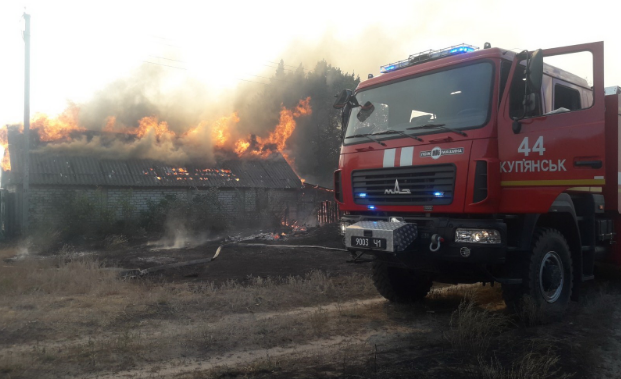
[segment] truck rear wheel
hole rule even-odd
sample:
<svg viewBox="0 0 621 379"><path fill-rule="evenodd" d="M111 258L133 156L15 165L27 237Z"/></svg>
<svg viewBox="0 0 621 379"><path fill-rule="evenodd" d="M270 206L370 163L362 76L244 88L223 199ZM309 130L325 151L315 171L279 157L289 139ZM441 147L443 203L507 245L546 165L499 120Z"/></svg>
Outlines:
<svg viewBox="0 0 621 379"><path fill-rule="evenodd" d="M562 316L568 305L571 295L573 279L572 268L572 261L569 247L565 238L558 230L549 228L541 228L536 231L533 242L533 249L523 269L523 283L519 286L503 286L503 296L508 308L519 311L525 306L525 300L530 301L541 318L548 319Z"/></svg>
<svg viewBox="0 0 621 379"><path fill-rule="evenodd" d="M428 276L400 268L387 266L384 262L375 260L372 265L372 276L374 285L380 294L391 302L404 303L419 301L423 299L430 291L432 284L432 279Z"/></svg>

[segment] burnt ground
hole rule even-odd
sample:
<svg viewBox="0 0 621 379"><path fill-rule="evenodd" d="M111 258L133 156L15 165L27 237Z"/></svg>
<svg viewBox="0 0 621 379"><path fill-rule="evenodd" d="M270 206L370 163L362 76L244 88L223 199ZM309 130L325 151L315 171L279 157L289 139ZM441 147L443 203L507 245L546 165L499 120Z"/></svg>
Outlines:
<svg viewBox="0 0 621 379"><path fill-rule="evenodd" d="M309 272L318 270L334 276L356 273L368 273L368 265L346 263L350 258L349 252L308 248L277 248L281 245L313 245L337 248L343 248L342 238L333 224L321 227L311 228L307 231L294 233L286 229L267 232L247 231L235 235L245 237L259 234L259 238L231 244L230 236L217 238L194 247L170 248L157 243L142 243L110 249L95 250L96 257L107 265L129 269L144 269L169 264L212 257L220 245L225 244L218 258L214 262L165 270L150 275L151 277L173 282L213 282L217 284L229 281L245 282L251 277L274 277L303 276ZM278 234L279 240L268 240L261 238L267 234ZM244 243L261 244L269 245L264 247L244 246Z"/></svg>

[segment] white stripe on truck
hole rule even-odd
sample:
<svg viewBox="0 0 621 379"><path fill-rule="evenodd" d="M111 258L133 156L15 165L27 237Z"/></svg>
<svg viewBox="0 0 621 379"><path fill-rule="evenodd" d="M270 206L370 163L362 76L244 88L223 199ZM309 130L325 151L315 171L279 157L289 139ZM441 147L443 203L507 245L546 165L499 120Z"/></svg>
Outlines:
<svg viewBox="0 0 621 379"><path fill-rule="evenodd" d="M383 166L384 168L389 167L394 167L395 165L395 161L396 149L386 149L385 151L384 149Z"/></svg>
<svg viewBox="0 0 621 379"><path fill-rule="evenodd" d="M411 166L412 164L413 159L414 147L404 147L401 149L400 160L400 166Z"/></svg>

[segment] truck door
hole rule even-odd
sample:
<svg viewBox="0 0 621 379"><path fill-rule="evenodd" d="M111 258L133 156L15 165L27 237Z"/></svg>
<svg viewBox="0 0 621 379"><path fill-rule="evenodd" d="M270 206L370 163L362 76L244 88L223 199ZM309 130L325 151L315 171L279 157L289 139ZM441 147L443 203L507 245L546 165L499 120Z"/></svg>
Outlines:
<svg viewBox="0 0 621 379"><path fill-rule="evenodd" d="M523 109L522 102L524 95L524 62L515 57L509 76L509 83L506 87L501 101L498 124L499 159L501 163L501 185L502 189L501 212L518 213L546 213L558 194L569 189L600 191L604 183L604 166L605 118L604 93L603 42L543 50L544 62L544 79L541 93L537 97L536 109L527 117L521 120L521 128L516 132L512 127L515 117L519 117ZM581 71L577 75L571 71Z"/></svg>

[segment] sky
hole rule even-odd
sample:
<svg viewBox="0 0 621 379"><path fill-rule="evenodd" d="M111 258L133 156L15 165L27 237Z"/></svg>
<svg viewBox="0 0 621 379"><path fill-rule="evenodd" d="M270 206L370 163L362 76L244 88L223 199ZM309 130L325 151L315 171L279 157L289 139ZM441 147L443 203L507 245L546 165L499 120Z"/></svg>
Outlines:
<svg viewBox="0 0 621 379"><path fill-rule="evenodd" d="M31 112L60 113L70 101L79 103L87 100L112 81L132 75L150 65L158 65L165 70L167 79L161 85L164 92L191 78L199 82L215 94L244 89L251 82L263 82L274 72L273 63L283 59L289 70L301 65L308 70L321 58L347 72L354 72L365 78L370 73L377 75L381 65L407 58L411 54L429 49L437 49L465 42L480 47L486 42L499 47L518 50L556 47L596 41L605 41L605 86L621 84L621 44L613 1L498 1L482 0L460 1L308 1L157 1L127 0L121 1L1 0L0 8L0 125L22 122L23 116L24 45L22 38L24 9L31 15Z"/></svg>

